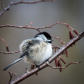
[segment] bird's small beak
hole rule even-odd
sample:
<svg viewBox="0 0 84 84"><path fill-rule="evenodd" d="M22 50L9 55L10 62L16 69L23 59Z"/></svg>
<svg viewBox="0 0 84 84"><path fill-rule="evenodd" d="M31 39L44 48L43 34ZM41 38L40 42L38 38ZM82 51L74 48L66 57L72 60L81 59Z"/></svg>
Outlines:
<svg viewBox="0 0 84 84"><path fill-rule="evenodd" d="M53 41L52 39L51 42Z"/></svg>
<svg viewBox="0 0 84 84"><path fill-rule="evenodd" d="M47 42L51 43L53 40L47 40Z"/></svg>
<svg viewBox="0 0 84 84"><path fill-rule="evenodd" d="M54 40L49 41L52 42Z"/></svg>

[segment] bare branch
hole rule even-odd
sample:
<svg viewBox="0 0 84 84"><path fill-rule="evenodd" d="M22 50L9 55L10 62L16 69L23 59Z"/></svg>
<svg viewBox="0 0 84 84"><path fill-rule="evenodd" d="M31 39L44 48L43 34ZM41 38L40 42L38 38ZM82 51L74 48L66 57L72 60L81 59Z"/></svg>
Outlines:
<svg viewBox="0 0 84 84"><path fill-rule="evenodd" d="M47 66L48 66L48 61L50 63L61 54L72 45L83 37L84 37L84 32L81 33L77 36L75 37L67 43L62 47L55 53L53 55L50 59L49 57L49 60L44 63L40 66L40 70L39 68L36 68L32 70L27 73L25 73L21 76L11 82L10 84L16 84L22 81L28 77L29 77L37 72L41 70ZM66 67L69 66L68 64ZM73 64L72 62L71 64ZM79 63L80 63L80 62L79 61Z"/></svg>
<svg viewBox="0 0 84 84"><path fill-rule="evenodd" d="M10 4L5 8L4 9L3 0L1 0L1 4L3 9L0 14L0 16L3 15L4 12L9 10L12 5L23 4L34 4L45 1L55 1L53 0L43 0L33 1L29 1L31 2L20 0L22 1L17 2L13 3L15 2L10 2Z"/></svg>
<svg viewBox="0 0 84 84"><path fill-rule="evenodd" d="M6 27L10 27L24 29L22 28L29 29L34 29L38 31L39 32L41 31L39 29L51 28L57 24L62 24L67 26L68 29L69 27L69 32L71 30L72 31L76 34L78 35L79 33L74 29L70 26L68 25L70 24L65 23L57 22L49 26L39 27L32 27L30 26L34 23L32 21L28 27L28 23L26 26L22 26L12 25L6 24L8 25L0 25L0 28ZM62 42L63 44L66 43L61 40L59 39L61 38L57 38L52 36L52 37L57 39ZM3 11L4 11L4 10L3 9Z"/></svg>
<svg viewBox="0 0 84 84"><path fill-rule="evenodd" d="M6 24L8 25L0 25L0 28L6 27L10 27L19 28L24 29L22 28L29 29L37 29L35 30L40 29L51 28L57 24L59 23L57 22L54 24L49 26L39 27L32 27L28 26L28 23L26 26L22 26L12 25Z"/></svg>

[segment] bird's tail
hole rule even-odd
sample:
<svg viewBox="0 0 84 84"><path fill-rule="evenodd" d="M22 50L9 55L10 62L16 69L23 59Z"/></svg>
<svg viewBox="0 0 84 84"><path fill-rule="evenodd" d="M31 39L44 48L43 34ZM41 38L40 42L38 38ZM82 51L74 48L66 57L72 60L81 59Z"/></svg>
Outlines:
<svg viewBox="0 0 84 84"><path fill-rule="evenodd" d="M16 60L3 69L5 71L6 70L13 65L22 60L22 58L20 58Z"/></svg>

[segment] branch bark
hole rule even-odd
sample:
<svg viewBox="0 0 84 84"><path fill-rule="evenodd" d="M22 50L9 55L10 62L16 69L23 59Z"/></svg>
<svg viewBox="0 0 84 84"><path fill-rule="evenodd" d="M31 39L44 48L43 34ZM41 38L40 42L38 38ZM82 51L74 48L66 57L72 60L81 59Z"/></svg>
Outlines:
<svg viewBox="0 0 84 84"><path fill-rule="evenodd" d="M75 37L67 43L62 47L55 53L53 55L51 58L40 66L40 70L39 68L36 68L32 70L27 73L25 73L21 76L17 78L11 82L9 83L12 84L16 84L31 76L37 72L43 69L48 66L48 61L50 63L61 54L67 49L70 47L79 40L83 37L84 37L84 30L83 32L79 34L79 35Z"/></svg>

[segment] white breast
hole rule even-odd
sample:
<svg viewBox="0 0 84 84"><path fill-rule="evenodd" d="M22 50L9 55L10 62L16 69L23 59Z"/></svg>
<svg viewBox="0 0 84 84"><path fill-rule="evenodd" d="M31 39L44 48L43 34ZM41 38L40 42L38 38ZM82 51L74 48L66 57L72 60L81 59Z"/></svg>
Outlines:
<svg viewBox="0 0 84 84"><path fill-rule="evenodd" d="M49 42L42 52L43 53L40 58L40 64L47 60L47 59L51 57L52 53L52 47L50 43Z"/></svg>

